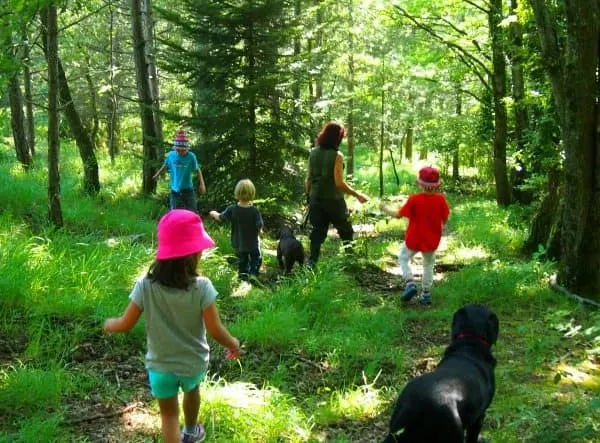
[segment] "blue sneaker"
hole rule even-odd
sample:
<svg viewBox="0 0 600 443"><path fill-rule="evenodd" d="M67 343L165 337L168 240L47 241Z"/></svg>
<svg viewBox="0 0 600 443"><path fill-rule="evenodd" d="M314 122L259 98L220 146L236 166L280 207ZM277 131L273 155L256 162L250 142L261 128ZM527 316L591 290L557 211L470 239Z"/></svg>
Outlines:
<svg viewBox="0 0 600 443"><path fill-rule="evenodd" d="M204 440L206 436L204 428L202 424L197 424L193 433L192 434L182 431L181 436L181 443L193 443L200 442Z"/></svg>
<svg viewBox="0 0 600 443"><path fill-rule="evenodd" d="M418 301L420 305L430 305L432 302L432 296L430 292L428 291L423 291Z"/></svg>
<svg viewBox="0 0 600 443"><path fill-rule="evenodd" d="M401 297L401 301L405 301L406 302L411 300L417 293L418 292L416 284L413 282L408 282L406 286L403 294Z"/></svg>

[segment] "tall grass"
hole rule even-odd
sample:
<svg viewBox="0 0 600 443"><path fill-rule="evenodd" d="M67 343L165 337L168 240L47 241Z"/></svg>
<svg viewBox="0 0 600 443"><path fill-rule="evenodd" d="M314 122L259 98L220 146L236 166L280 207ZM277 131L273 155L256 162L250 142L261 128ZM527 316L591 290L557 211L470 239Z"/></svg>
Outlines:
<svg viewBox="0 0 600 443"><path fill-rule="evenodd" d="M242 340L246 354L239 362L225 362L221 348L213 344L212 371L201 389L203 399L201 415L211 442L256 442L379 441L394 397L425 360L438 360L446 345L452 313L466 302L486 303L500 316L500 337L495 352L497 359L497 394L486 419L485 433L497 442L594 441L600 422L597 361L600 320L548 290L548 279L555 265L522 256L519 250L527 231L520 208L501 208L482 198L447 195L453 212L447 229L448 243L439 260L456 268L434 284L433 307L425 309L400 304L397 295L359 287L353 273L357 263L394 265L407 222L377 215L378 181L376 163L368 149L358 151L355 185L375 198L354 213L355 222L372 223L378 236L359 238L354 256L338 255L339 241L327 239L317 270L300 270L267 287L247 287L238 282L229 239L229 227L206 220L206 227L218 245L201 259L200 270L211 279L219 292L218 303L225 325ZM133 156L121 155L113 166L100 154L102 192L94 198L81 195L81 165L75 149L65 142L63 152L62 201L67 226L57 231L46 223L46 173L43 158L29 174L21 171L7 152L0 148L0 197L4 203L0 223L0 441L90 441L75 428L63 425L63 418L72 413L68 399L86 403L90 391L107 403L131 400L135 393L123 390L101 372L79 367L71 354L83 345L100 346L103 351L141 359L144 341L143 322L128 336L101 338L102 319L122 312L135 278L146 271L154 256L156 220L167 210L163 200L139 196L140 164ZM413 191L417 165L401 165L399 187L386 164L386 193L396 204ZM123 435L122 441L141 441L159 436L155 404L149 404L148 431L110 429ZM269 272L274 271L276 239L263 237L263 250ZM119 428L118 419L106 425Z"/></svg>

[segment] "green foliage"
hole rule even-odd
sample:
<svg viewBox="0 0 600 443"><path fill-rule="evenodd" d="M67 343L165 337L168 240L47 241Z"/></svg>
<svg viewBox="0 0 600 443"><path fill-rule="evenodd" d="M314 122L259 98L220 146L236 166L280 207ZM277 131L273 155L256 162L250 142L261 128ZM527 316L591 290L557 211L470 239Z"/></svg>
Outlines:
<svg viewBox="0 0 600 443"><path fill-rule="evenodd" d="M292 144L301 128L293 118L293 101L282 93L291 80L287 56L283 53L292 43L293 30L289 15L289 2L284 0L230 4L209 0L187 0L182 2L178 10L160 9L161 14L175 25L179 32L175 38L161 40L165 47L165 70L186 75L186 84L192 89L195 106L187 123L201 135L197 151L203 165L205 178L213 190L211 197L223 199L227 198L238 179L249 177L254 180L260 193L285 197L287 193L277 184L300 179L296 162L307 153ZM195 17L194 22L187 22L181 17Z"/></svg>

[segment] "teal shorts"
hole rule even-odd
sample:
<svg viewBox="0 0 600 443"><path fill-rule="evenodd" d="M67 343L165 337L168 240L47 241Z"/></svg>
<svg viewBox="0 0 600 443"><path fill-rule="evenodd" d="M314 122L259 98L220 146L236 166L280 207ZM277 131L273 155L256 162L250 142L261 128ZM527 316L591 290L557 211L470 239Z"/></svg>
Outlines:
<svg viewBox="0 0 600 443"><path fill-rule="evenodd" d="M183 392L189 392L195 389L205 378L206 372L203 372L195 376L181 376L171 373L160 372L148 369L148 374L151 391L153 396L158 399L165 399L177 396L180 387Z"/></svg>

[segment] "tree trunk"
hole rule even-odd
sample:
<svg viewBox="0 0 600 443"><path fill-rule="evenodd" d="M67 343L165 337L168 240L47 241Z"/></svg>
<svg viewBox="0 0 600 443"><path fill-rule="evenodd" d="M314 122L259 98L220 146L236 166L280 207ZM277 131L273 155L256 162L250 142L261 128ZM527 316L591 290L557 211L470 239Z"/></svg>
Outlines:
<svg viewBox="0 0 600 443"><path fill-rule="evenodd" d="M158 162L158 139L154 120L152 95L149 80L147 76L148 70L146 63L144 33L140 0L132 0L131 4L132 22L133 45L136 74L137 89L140 106L143 142L143 192L146 194L154 193L156 189L156 182L153 178Z"/></svg>
<svg viewBox="0 0 600 443"><path fill-rule="evenodd" d="M293 116L293 121L297 123L300 122L301 110L301 75L297 68L294 71L292 91L293 103L293 108L292 112ZM294 37L294 61L299 61L301 54L301 34L297 30ZM294 18L297 26L301 26L302 0L295 0L294 5ZM296 131L294 131L294 140L296 144L301 144L301 131Z"/></svg>
<svg viewBox="0 0 600 443"><path fill-rule="evenodd" d="M23 111L23 99L18 74L14 74L11 78L9 85L9 99L11 111L11 123L15 149L17 159L27 171L30 167L32 160L27 141L27 137L25 131L25 115Z"/></svg>
<svg viewBox="0 0 600 443"><path fill-rule="evenodd" d="M145 7L145 14L141 15L144 21L144 25L146 40L145 49L146 61L148 69L148 76L150 83L150 88L152 96L152 107L155 126L155 132L158 139L155 145L162 147L164 141L162 123L162 118L160 112L160 105L159 82L158 70L156 62L156 51L154 41L154 24L152 0L143 0Z"/></svg>
<svg viewBox="0 0 600 443"><path fill-rule="evenodd" d="M258 161L256 131L256 107L255 74L255 45L254 26L253 22L250 22L248 30L248 36L246 45L248 60L248 76L247 80L250 93L248 105L249 141L249 174L251 178L254 178L257 171Z"/></svg>
<svg viewBox="0 0 600 443"><path fill-rule="evenodd" d="M414 131L412 125L407 128L406 132L405 149L405 158L409 160L410 161L412 161L413 151L413 143Z"/></svg>
<svg viewBox="0 0 600 443"><path fill-rule="evenodd" d="M552 232L558 231L553 228L557 219L561 199L560 190L560 182L561 178L559 170L553 170L548 176L546 193L542 199L538 208L531 221L529 236L524 245L525 252L532 253L537 251L540 245L548 252ZM553 259L559 259L560 251L554 256L549 257Z"/></svg>
<svg viewBox="0 0 600 443"><path fill-rule="evenodd" d="M558 278L559 283L570 291L582 294L598 300L600 296L600 192L600 155L598 147L598 125L597 116L598 80L596 75L598 67L599 6L596 0L565 0L566 30L565 49L561 51L554 25L558 20L552 20L544 0L531 0L542 44L542 49L553 87L560 120L564 144L564 192L563 209L558 215L560 222L560 256Z"/></svg>
<svg viewBox="0 0 600 443"><path fill-rule="evenodd" d="M502 0L492 0L490 5L489 16L489 28L491 36L492 46L492 58L493 72L492 76L494 119L493 168L496 185L496 198L498 205L503 206L510 204L510 189L508 181L506 158L507 114L505 105L506 89L506 65L504 55L502 32L500 24L502 20Z"/></svg>
<svg viewBox="0 0 600 443"><path fill-rule="evenodd" d="M94 83L91 73L90 66L90 60L86 59L85 73L85 77L86 83L88 87L88 92L90 96L90 107L92 123L90 138L91 143L94 149L97 147L97 139L99 127L99 119L97 105L98 99L97 88Z"/></svg>
<svg viewBox="0 0 600 443"><path fill-rule="evenodd" d="M60 147L59 132L59 108L58 104L59 86L58 45L57 14L56 4L52 4L40 13L44 23L46 38L44 44L48 68L48 212L49 220L57 227L63 227L63 222L60 195L59 152Z"/></svg>
<svg viewBox="0 0 600 443"><path fill-rule="evenodd" d="M108 101L108 149L112 164L114 164L119 151L118 134L119 123L118 120L118 107L119 101L117 88L115 80L115 71L117 67L117 57L114 55L118 53L118 38L115 42L114 35L114 30L115 14L111 2L109 5L110 10L109 25L109 77L110 91Z"/></svg>
<svg viewBox="0 0 600 443"><path fill-rule="evenodd" d="M452 179L457 182L460 179L459 174L460 142L459 138L454 141L455 145L452 155ZM456 91L456 116L458 117L462 115L462 97L460 88L460 84L457 83Z"/></svg>
<svg viewBox="0 0 600 443"><path fill-rule="evenodd" d="M355 80L354 75L355 70L353 53L354 49L353 29L354 25L353 17L354 15L354 9L353 0L349 0L348 5L349 28L348 37L349 40L348 45L349 56L348 65L349 74L348 85L348 89L349 99L348 103L349 109L347 119L347 140L348 152L346 164L346 173L347 177L352 178L354 171L354 151L355 147L354 132L354 84Z"/></svg>
<svg viewBox="0 0 600 443"><path fill-rule="evenodd" d="M380 134L380 141L379 164L379 193L380 199L384 194L383 166L384 138L384 129L385 131L384 122L385 100L385 89L382 87L381 94L381 111ZM385 82L382 82L382 86L385 84Z"/></svg>
<svg viewBox="0 0 600 443"><path fill-rule="evenodd" d="M100 189L98 166L92 142L84 127L79 114L75 106L61 61L57 54L58 73L59 81L59 98L61 107L68 122L78 147L83 166L84 175L83 184L84 191L88 194L93 195L97 193ZM48 58L47 39L47 17L41 14L42 25L42 36L44 53Z"/></svg>
<svg viewBox="0 0 600 443"><path fill-rule="evenodd" d="M24 26L22 34L23 36L23 57L24 65L23 72L24 88L25 94L24 96L25 102L27 130L27 136L28 144L32 157L35 156L35 126L34 113L32 89L32 78L30 68L30 50L26 26Z"/></svg>

